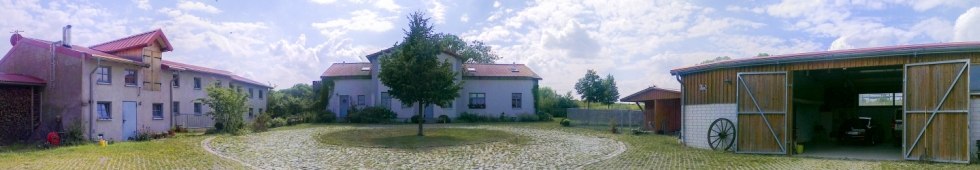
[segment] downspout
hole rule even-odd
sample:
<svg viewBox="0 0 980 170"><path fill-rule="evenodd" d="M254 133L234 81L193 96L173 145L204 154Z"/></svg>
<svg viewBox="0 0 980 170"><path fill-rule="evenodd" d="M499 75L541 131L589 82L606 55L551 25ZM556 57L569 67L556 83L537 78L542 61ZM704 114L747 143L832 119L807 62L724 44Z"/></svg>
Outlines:
<svg viewBox="0 0 980 170"><path fill-rule="evenodd" d="M682 128L679 137L680 140L683 145L687 146L687 144L685 141L686 136L686 132L685 113L686 115L685 108L685 97L686 91L684 88L684 83L680 75L675 75L675 79L680 83L680 89L681 93L680 102L681 108L680 106L681 116L681 126Z"/></svg>
<svg viewBox="0 0 980 170"><path fill-rule="evenodd" d="M171 107L170 112L171 110L170 118L170 122L171 128L174 128L175 126L174 121L175 117L178 113L178 111L174 110L173 90L174 84L176 81L177 80L173 79L173 75L178 75L178 79L179 77L179 73L180 71L175 70L174 72L178 74L171 74L171 84L169 87L169 99L170 103L169 104Z"/></svg>
<svg viewBox="0 0 980 170"><path fill-rule="evenodd" d="M93 139L94 127L94 123L95 119L94 117L96 110L97 105L93 105L91 104L96 104L94 101L94 95L95 97L94 88L94 74L98 69L101 65L101 63L102 59L100 57L96 57L97 64L96 65L89 74L89 98L88 102L90 107L89 118L89 131L88 135L89 139Z"/></svg>

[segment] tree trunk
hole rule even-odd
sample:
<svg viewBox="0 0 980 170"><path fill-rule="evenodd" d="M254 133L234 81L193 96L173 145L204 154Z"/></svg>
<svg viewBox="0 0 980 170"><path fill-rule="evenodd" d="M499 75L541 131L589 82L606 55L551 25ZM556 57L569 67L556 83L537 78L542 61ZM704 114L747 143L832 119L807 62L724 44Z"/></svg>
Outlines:
<svg viewBox="0 0 980 170"><path fill-rule="evenodd" d="M590 110L590 106L591 106L590 102L587 101L586 104L587 102L587 110Z"/></svg>
<svg viewBox="0 0 980 170"><path fill-rule="evenodd" d="M425 119L424 110L427 104L425 104L421 102L419 102L419 109L418 116L419 114L418 127L418 131L417 136L424 136L423 129L423 123Z"/></svg>

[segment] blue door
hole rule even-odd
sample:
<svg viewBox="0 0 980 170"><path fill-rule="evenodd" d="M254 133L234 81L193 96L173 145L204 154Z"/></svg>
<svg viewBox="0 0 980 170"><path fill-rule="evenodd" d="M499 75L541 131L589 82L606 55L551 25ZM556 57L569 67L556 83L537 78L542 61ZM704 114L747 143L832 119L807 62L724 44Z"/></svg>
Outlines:
<svg viewBox="0 0 980 170"><path fill-rule="evenodd" d="M424 114L426 122L436 122L433 120L435 120L433 115L434 109L433 104L430 104L425 107L425 109Z"/></svg>
<svg viewBox="0 0 980 170"><path fill-rule="evenodd" d="M350 96L348 95L341 95L340 98L339 110L338 117L341 118L345 118L347 117L347 113L350 106Z"/></svg>
<svg viewBox="0 0 980 170"><path fill-rule="evenodd" d="M137 133L137 102L122 102L122 112L123 116L122 123L122 137L126 139L135 138Z"/></svg>

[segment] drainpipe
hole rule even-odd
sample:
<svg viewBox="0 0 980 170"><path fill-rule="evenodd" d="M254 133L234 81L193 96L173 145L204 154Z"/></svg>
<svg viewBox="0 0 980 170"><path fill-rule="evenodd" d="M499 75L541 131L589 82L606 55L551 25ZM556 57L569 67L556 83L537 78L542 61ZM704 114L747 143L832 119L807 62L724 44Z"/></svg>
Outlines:
<svg viewBox="0 0 980 170"><path fill-rule="evenodd" d="M90 108L89 115L89 131L88 135L89 139L93 139L95 115L97 105L91 105L96 103L94 100L95 93L94 92L94 74L101 65L101 63L102 59L97 57L96 60L97 65L92 70L89 74L89 100L88 100Z"/></svg>
<svg viewBox="0 0 980 170"><path fill-rule="evenodd" d="M173 76L174 75L178 75L178 79L179 77L179 72L181 71L174 70L174 73L176 73L176 74L171 74L171 82L170 80L171 85L169 87L170 91L169 92L169 99L170 103L169 104L171 107L170 112L171 110L170 118L170 122L171 128L174 128L175 127L174 120L176 115L175 114L179 112L172 109L174 108L173 106L174 102L173 97L173 90L174 85L173 85L176 81L176 80L172 78Z"/></svg>
<svg viewBox="0 0 980 170"><path fill-rule="evenodd" d="M675 75L675 79L680 83L680 88L681 94L680 101L681 109L680 107L681 115L681 124L682 128L679 137L680 140L681 138L681 143L686 146L688 145L685 141L686 135L686 131L685 114L686 116L685 107L685 97L686 91L684 88L684 83L680 75Z"/></svg>

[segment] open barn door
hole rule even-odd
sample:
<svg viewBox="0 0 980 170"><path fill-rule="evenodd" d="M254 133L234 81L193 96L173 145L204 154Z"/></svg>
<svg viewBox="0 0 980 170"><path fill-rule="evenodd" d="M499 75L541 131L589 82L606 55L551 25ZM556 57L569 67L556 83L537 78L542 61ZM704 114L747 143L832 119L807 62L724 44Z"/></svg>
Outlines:
<svg viewBox="0 0 980 170"><path fill-rule="evenodd" d="M970 159L969 150L969 135L968 130L969 116L969 60L958 60L938 62L909 64L905 66L905 101L903 153L904 158L908 160L924 160L931 161L968 163Z"/></svg>
<svg viewBox="0 0 980 170"><path fill-rule="evenodd" d="M753 72L751 73L738 73L737 94L737 124L738 128L736 138L736 153L786 154L787 152L786 144L787 140L787 110L788 105L787 98L787 72Z"/></svg>

